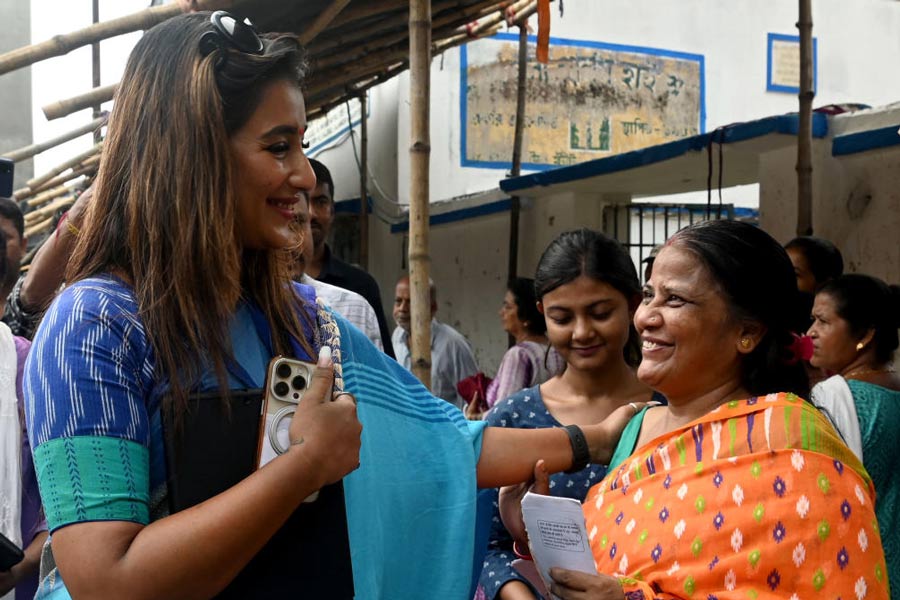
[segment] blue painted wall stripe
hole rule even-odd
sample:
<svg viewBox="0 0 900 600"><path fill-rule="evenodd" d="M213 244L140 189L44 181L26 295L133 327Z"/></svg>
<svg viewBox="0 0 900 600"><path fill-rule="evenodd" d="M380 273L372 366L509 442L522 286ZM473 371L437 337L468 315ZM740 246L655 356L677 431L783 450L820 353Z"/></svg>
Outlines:
<svg viewBox="0 0 900 600"><path fill-rule="evenodd" d="M832 156L838 156L849 155L876 149L900 145L900 135L898 131L900 124L887 127L845 135L834 138L832 145Z"/></svg>
<svg viewBox="0 0 900 600"><path fill-rule="evenodd" d="M538 186L546 186L559 183L565 183L600 175L612 173L668 160L692 151L702 151L712 142L727 144L746 140L774 133L789 135L796 135L799 126L797 114L789 114L770 117L760 120L726 126L711 132L621 154L542 172L506 179L500 182L500 188L507 193ZM827 115L820 113L813 113L812 134L814 138L825 138L828 129Z"/></svg>

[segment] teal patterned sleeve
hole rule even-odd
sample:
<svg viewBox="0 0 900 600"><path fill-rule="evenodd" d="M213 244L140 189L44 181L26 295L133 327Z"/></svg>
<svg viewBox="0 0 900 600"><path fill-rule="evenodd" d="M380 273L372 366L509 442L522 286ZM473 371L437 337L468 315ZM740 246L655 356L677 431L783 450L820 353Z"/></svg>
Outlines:
<svg viewBox="0 0 900 600"><path fill-rule="evenodd" d="M89 521L129 521L146 525L149 521L149 454L147 448L132 441L119 438L94 436L80 436L68 438L57 438L43 444L34 451L37 476L50 532L66 524Z"/></svg>

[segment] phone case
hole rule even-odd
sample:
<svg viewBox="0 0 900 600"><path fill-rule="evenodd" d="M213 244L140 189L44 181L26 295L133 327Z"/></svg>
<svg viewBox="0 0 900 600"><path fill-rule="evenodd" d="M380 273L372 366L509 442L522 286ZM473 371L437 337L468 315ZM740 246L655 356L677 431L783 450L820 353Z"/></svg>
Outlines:
<svg viewBox="0 0 900 600"><path fill-rule="evenodd" d="M258 469L290 448L289 427L297 406L310 384L316 365L283 356L276 356L271 360L267 370L263 404L263 417L260 421L260 432L257 464ZM312 503L319 496L317 491L303 501Z"/></svg>

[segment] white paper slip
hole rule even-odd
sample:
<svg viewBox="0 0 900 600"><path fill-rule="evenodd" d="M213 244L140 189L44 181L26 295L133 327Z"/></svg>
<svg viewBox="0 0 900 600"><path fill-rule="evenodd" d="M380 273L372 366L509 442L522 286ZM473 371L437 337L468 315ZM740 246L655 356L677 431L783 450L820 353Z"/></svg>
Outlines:
<svg viewBox="0 0 900 600"><path fill-rule="evenodd" d="M581 503L574 499L542 495L527 492L521 503L525 526L528 533L530 550L539 572L548 589L552 581L548 573L551 568L558 567L593 574L598 574L589 543Z"/></svg>

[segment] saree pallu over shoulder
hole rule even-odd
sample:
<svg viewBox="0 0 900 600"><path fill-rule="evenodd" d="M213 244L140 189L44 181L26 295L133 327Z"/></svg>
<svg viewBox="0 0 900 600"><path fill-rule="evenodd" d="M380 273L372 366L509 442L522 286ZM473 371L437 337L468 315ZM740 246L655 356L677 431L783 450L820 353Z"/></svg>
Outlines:
<svg viewBox="0 0 900 600"><path fill-rule="evenodd" d="M619 576L629 600L660 598L692 598L703 599L822 598L865 599L890 597L884 556L874 510L874 487L862 464L844 444L829 423L813 406L791 394L777 394L726 403L699 419L642 446L589 492L584 504L589 539L599 572Z"/></svg>

